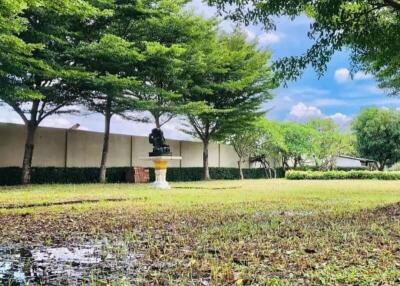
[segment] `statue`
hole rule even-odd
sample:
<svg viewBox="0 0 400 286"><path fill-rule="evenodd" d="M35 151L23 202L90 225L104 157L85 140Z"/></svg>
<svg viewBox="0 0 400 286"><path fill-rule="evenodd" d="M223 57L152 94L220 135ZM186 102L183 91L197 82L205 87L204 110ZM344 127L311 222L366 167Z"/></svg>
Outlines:
<svg viewBox="0 0 400 286"><path fill-rule="evenodd" d="M154 128L149 136L149 143L153 144L153 151L149 153L150 158L151 157L158 156L171 156L172 154L170 150L170 146L165 143L166 141L163 134L162 130L158 128Z"/></svg>

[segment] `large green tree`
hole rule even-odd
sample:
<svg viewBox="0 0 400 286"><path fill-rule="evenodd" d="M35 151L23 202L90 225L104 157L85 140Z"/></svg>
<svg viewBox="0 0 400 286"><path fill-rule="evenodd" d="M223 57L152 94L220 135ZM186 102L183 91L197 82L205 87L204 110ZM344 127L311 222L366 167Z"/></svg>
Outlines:
<svg viewBox="0 0 400 286"><path fill-rule="evenodd" d="M319 169L330 170L336 168L336 160L338 155L347 155L353 153L353 146L350 134L342 133L336 123L332 119L328 118L316 118L309 121L307 125L312 128L316 131L313 141L314 146L313 151L313 156L317 167L321 168Z"/></svg>
<svg viewBox="0 0 400 286"><path fill-rule="evenodd" d="M320 75L324 73L328 62L335 52L347 48L351 49L354 69L361 69L374 74L380 82L381 86L388 89L392 94L398 95L400 91L400 68L398 51L400 47L400 0L290 0L285 1L275 0L208 0L210 4L218 6L222 10L227 11L229 17L236 21L242 21L246 23L257 22L263 22L267 29L275 29L274 20L278 16L288 16L292 18L306 14L312 19L308 36L314 43L303 55L281 59L276 63L280 76L287 80L297 79L306 67L311 64Z"/></svg>
<svg viewBox="0 0 400 286"><path fill-rule="evenodd" d="M285 152L283 152L283 167L288 168L289 166L289 161L293 162L293 167L295 168L303 164L304 160L311 157L313 155L316 148L316 142L315 138L317 137L316 130L309 126L309 125L292 122L287 122L279 124L282 129L284 139L286 147Z"/></svg>
<svg viewBox="0 0 400 286"><path fill-rule="evenodd" d="M221 34L217 36L215 32L210 33L208 40L198 43L191 52L191 57L187 61L188 68L186 73L190 79L187 89L184 93L184 101L189 102L205 102L210 108L196 114L189 115L188 119L192 129L191 134L203 141L203 178L206 180L210 179L208 161L208 149L211 140L222 140L236 128L243 128L251 123L253 119L263 113L260 109L262 103L271 97L270 90L274 87L272 79L272 72L268 64L270 53L266 51L260 51L256 48L256 44L246 42L246 37L240 31L236 31L231 34Z"/></svg>
<svg viewBox="0 0 400 286"><path fill-rule="evenodd" d="M141 55L135 48L133 44L113 35L107 34L101 38L99 42L85 43L81 44L74 56L76 67L82 68L82 72L79 75L77 87L84 95L81 99L83 104L90 110L97 112L104 115L105 123L102 154L101 158L100 167L99 182L106 183L106 169L109 147L109 140L111 120L114 115L122 115L127 111L134 108L137 103L128 91L133 91L140 85L133 75L136 63L142 59Z"/></svg>
<svg viewBox="0 0 400 286"><path fill-rule="evenodd" d="M81 69L83 76L77 80L77 88L85 93L83 102L89 109L105 115L105 129L99 181L106 182L106 169L109 145L109 138L111 119L114 115L120 115L129 119L144 121L146 118L131 117L132 112L147 110L152 113L158 129L175 114L195 107L191 102L182 107L181 92L184 85L183 76L183 55L189 42L192 43L198 30L196 22L199 18L182 12L182 6L185 1L139 1L119 0L117 1L103 1L96 4L111 10L111 14L89 23L91 30L81 42L77 50L72 56L75 66ZM163 114L170 114L169 118L162 122Z"/></svg>
<svg viewBox="0 0 400 286"><path fill-rule="evenodd" d="M79 1L66 0L57 2L44 0L30 1L1 0L0 5L0 100L11 106L22 119L26 127L26 140L22 168L21 183L26 184L30 182L30 170L32 162L36 130L39 125L43 120L52 115L65 112L61 109L77 100L79 93L67 84L73 72L69 64L65 59L66 51L73 48L80 31L79 25L104 13L100 10L94 8L85 1Z"/></svg>
<svg viewBox="0 0 400 286"><path fill-rule="evenodd" d="M257 136L255 153L250 161L259 163L264 168L266 177L272 178L276 178L276 167L278 167L282 161L282 155L287 152L287 147L285 141L283 130L278 122L270 121L262 117L256 124Z"/></svg>
<svg viewBox="0 0 400 286"><path fill-rule="evenodd" d="M150 103L144 108L151 113L152 118L139 117L139 121L154 121L156 127L160 128L169 121L176 115L200 109L202 109L201 103L189 102L183 103L182 98L182 94L186 87L190 78L186 76L187 68L192 68L186 65L186 61L191 55L191 50L200 42L204 41L210 32L215 29L217 22L213 19L205 19L184 10L182 4L188 1L160 1L162 2L157 8L157 15L153 11L152 16L132 23L132 30L135 32L128 38L137 42L142 43L144 59L138 67L138 78L143 84L143 88L135 93L139 99Z"/></svg>
<svg viewBox="0 0 400 286"><path fill-rule="evenodd" d="M352 127L357 139L356 147L360 155L375 160L379 163L379 169L383 170L388 164L392 164L396 162L400 159L400 112L395 110L391 110L372 108L366 108L356 118L353 123Z"/></svg>
<svg viewBox="0 0 400 286"><path fill-rule="evenodd" d="M229 135L227 135L224 141L233 147L238 157L238 161L237 162L239 170L240 179L244 179L243 167L243 163L244 163L257 153L257 144L259 137L260 139L260 134L259 130L256 126L256 121L254 125L246 126L246 128L239 128L233 129Z"/></svg>

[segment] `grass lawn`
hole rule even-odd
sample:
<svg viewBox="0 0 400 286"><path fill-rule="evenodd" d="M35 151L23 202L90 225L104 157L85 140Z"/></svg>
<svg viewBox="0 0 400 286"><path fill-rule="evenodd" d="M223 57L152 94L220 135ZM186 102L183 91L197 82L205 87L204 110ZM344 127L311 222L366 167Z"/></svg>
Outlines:
<svg viewBox="0 0 400 286"><path fill-rule="evenodd" d="M100 240L104 251L115 260L117 266L122 260L136 256L128 263L136 265L133 269L125 267L111 267L107 273L96 271L96 266L92 266L91 284L164 285L400 285L400 183L396 181L298 181L276 180L247 180L243 181L221 181L186 183L175 183L171 191L154 190L142 185L50 185L21 188L0 188L0 247L26 247L31 250L39 247L74 246Z"/></svg>

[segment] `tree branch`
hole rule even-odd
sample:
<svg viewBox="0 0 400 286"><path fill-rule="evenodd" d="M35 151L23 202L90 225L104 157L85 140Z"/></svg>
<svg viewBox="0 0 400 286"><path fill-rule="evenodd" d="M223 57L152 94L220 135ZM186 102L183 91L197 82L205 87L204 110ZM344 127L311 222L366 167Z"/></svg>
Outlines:
<svg viewBox="0 0 400 286"><path fill-rule="evenodd" d="M46 113L45 114L40 116L38 119L38 123L42 122L43 120L49 116L54 114L55 113L63 107L65 106L65 104L61 104L50 111Z"/></svg>
<svg viewBox="0 0 400 286"><path fill-rule="evenodd" d="M169 122L170 121L174 118L174 115L170 115L167 119L160 124L162 126Z"/></svg>
<svg viewBox="0 0 400 286"><path fill-rule="evenodd" d="M394 9L398 11L400 11L400 2L396 0L384 0L384 3Z"/></svg>
<svg viewBox="0 0 400 286"><path fill-rule="evenodd" d="M29 121L24 113L20 107L15 103L11 103L7 102L7 104L9 104L17 113L23 120L25 124L28 124Z"/></svg>

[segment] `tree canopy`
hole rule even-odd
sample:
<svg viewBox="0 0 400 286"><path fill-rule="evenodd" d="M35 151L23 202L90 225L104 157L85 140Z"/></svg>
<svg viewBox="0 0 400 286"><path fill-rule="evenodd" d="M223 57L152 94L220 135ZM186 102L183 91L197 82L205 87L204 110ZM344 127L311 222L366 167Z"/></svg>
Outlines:
<svg viewBox="0 0 400 286"><path fill-rule="evenodd" d="M75 73L65 57L67 51L73 48L76 40L80 33L79 24L102 15L108 12L95 8L85 1L45 1L24 1L2 0L0 6L0 100L12 107L25 123L27 130L27 134L23 161L21 183L28 183L30 179L30 167L33 153L35 132L40 123L49 116L66 112L63 107L72 104L79 96L79 91L71 87L68 83Z"/></svg>
<svg viewBox="0 0 400 286"><path fill-rule="evenodd" d="M372 108L366 108L356 118L352 126L354 132L357 138L357 142L356 146L360 155L375 160L379 163L379 167L382 171L385 166L395 163L400 159L400 112L395 110L391 110Z"/></svg>
<svg viewBox="0 0 400 286"><path fill-rule="evenodd" d="M393 95L398 95L400 91L400 68L398 51L400 46L400 2L396 0L289 0L285 1L275 0L260 1L256 0L208 0L209 4L217 6L221 11L225 11L232 20L247 23L263 23L267 29L275 29L274 19L278 16L288 16L292 19L305 14L312 19L308 35L314 42L312 46L300 56L289 57L278 60L275 65L277 72L281 79L288 80L297 79L309 64L321 75L326 71L327 64L335 52L348 47L352 52L353 70L360 69L375 75L380 83L381 87L386 88Z"/></svg>
<svg viewBox="0 0 400 286"><path fill-rule="evenodd" d="M183 96L184 102L204 102L209 108L188 116L191 127L190 134L202 140L204 147L203 157L204 173L204 178L209 180L208 165L208 145L211 140L224 140L234 129L252 125L253 119L263 114L261 104L272 97L270 90L275 86L272 77L272 71L268 64L270 53L266 51L259 51L254 43L248 43L244 34L237 30L230 34L221 33L217 35L213 30L209 34L208 40L198 44L191 52L191 56L186 63L191 68L187 68L187 75L190 79Z"/></svg>

